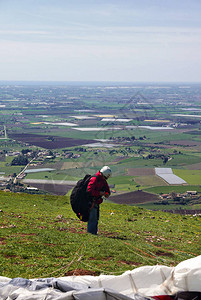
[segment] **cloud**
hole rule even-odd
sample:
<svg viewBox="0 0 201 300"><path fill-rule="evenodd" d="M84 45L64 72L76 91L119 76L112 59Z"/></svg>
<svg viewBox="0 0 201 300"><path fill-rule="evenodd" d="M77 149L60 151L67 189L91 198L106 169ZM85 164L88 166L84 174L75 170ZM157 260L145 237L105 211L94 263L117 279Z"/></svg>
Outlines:
<svg viewBox="0 0 201 300"><path fill-rule="evenodd" d="M31 42L43 43L67 44L78 43L89 46L95 43L98 45L114 45L121 47L127 45L127 47L137 47L154 45L158 47L158 45L177 44L188 45L189 44L200 45L201 41L201 29L176 27L169 28L159 27L137 27L133 26L125 27L114 26L106 27L93 27L85 26L79 22L70 26L67 26L62 29L55 27L51 27L45 30L0 30L0 36L5 40L23 41L28 43Z"/></svg>
<svg viewBox="0 0 201 300"><path fill-rule="evenodd" d="M74 2L61 0L57 2L53 0L45 1L18 1L12 6L3 1L6 8L0 10L0 48L1 80L7 79L52 80L138 80L145 80L177 80L180 76L180 81L187 78L198 81L201 77L200 71L201 67L201 25L200 10L196 10L195 0L192 0L192 10L188 1L184 1L184 5L173 2L171 6L169 1L163 2L156 0L151 2L147 0L138 1L128 0L127 5L122 1L95 1L91 0ZM15 2L8 0L10 4Z"/></svg>
<svg viewBox="0 0 201 300"><path fill-rule="evenodd" d="M49 32L40 30L0 30L0 35L5 35L7 36L12 35L10 36L17 35L45 35L49 34Z"/></svg>

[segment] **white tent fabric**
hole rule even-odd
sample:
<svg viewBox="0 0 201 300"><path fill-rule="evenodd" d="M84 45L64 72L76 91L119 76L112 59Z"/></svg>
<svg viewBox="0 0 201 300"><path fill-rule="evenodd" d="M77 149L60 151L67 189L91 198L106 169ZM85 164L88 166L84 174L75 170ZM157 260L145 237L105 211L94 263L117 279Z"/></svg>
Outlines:
<svg viewBox="0 0 201 300"><path fill-rule="evenodd" d="M158 265L154 266L146 266L135 269L131 271L127 271L119 276L110 275L90 276L70 276L57 278L39 279L35 279L29 280L20 278L12 279L5 277L0 277L0 300L9 300L13 299L20 300L40 300L44 299L53 300L88 300L92 299L99 300L112 300L117 299L121 300L138 299L146 299L143 297L149 297L159 295L172 295L181 291L192 291L201 292L201 255L194 258L181 262L175 267L170 267Z"/></svg>

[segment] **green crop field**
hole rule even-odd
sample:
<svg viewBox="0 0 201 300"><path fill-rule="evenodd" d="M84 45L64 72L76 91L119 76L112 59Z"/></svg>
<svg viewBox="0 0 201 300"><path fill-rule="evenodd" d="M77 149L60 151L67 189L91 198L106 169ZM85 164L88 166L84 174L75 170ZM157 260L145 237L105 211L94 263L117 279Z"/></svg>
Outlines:
<svg viewBox="0 0 201 300"><path fill-rule="evenodd" d="M192 209L192 206L186 205L184 207L180 205L173 204L165 205L157 205L151 202L150 203L138 204L136 204L136 206L141 207L146 209L155 210L169 210L167 211L174 210L181 210L182 212L182 208L185 213L186 210L190 210ZM195 207L195 208L193 207L195 209L199 209Z"/></svg>
<svg viewBox="0 0 201 300"><path fill-rule="evenodd" d="M172 193L170 192L175 191L177 193L185 193L187 191L192 191L196 190L197 192L201 193L201 185L196 185L198 186L192 185L183 185L185 186L177 185L172 185L170 186L162 186L147 188L146 191L152 193L159 194Z"/></svg>
<svg viewBox="0 0 201 300"><path fill-rule="evenodd" d="M185 154L183 155L178 155L174 156L174 158L172 160L168 161L167 166L168 167L182 166L198 163L201 161L201 158L197 156L191 155L193 154L189 155L185 155Z"/></svg>
<svg viewBox="0 0 201 300"><path fill-rule="evenodd" d="M175 175L176 175L180 177L186 181L189 185L201 185L201 170L184 170L174 169L173 171Z"/></svg>
<svg viewBox="0 0 201 300"><path fill-rule="evenodd" d="M0 170L1 172L5 172L6 177L7 176L10 175L14 173L19 173L23 167L24 166L11 166L6 162L0 162Z"/></svg>
<svg viewBox="0 0 201 300"><path fill-rule="evenodd" d="M160 177L154 175L151 175L147 176L143 176L135 177L135 181L138 185L147 186L162 186L166 185L165 181L160 178Z"/></svg>
<svg viewBox="0 0 201 300"><path fill-rule="evenodd" d="M106 203L102 203L99 226L99 232L97 236L86 233L86 224L78 220L72 211L69 202L69 197L59 196L16 194L0 192L0 224L1 232L0 241L1 245L0 254L0 276L34 278L64 276L70 271L80 269L92 272L97 275L102 274L120 274L126 270L145 265L163 264L169 266L173 266L184 260L200 255L201 247L199 242L201 230L201 216L183 216L160 212L155 212L136 207Z"/></svg>

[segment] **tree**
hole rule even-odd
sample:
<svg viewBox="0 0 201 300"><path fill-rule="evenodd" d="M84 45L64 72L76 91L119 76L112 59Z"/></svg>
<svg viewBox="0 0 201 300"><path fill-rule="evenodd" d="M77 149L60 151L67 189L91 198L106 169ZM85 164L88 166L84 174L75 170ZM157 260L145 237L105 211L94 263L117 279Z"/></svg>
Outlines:
<svg viewBox="0 0 201 300"><path fill-rule="evenodd" d="M29 161L28 161L27 157L23 156L24 155L20 155L16 157L12 160L11 165L27 165Z"/></svg>
<svg viewBox="0 0 201 300"><path fill-rule="evenodd" d="M28 153L28 152L32 152L31 151L30 149L22 149L21 151L22 155L24 155Z"/></svg>
<svg viewBox="0 0 201 300"><path fill-rule="evenodd" d="M139 192L140 185L136 185L136 186L138 189Z"/></svg>
<svg viewBox="0 0 201 300"><path fill-rule="evenodd" d="M166 164L168 161L168 157L166 155L163 160L163 164Z"/></svg>
<svg viewBox="0 0 201 300"><path fill-rule="evenodd" d="M174 201L177 200L177 193L174 191L172 191L171 196Z"/></svg>

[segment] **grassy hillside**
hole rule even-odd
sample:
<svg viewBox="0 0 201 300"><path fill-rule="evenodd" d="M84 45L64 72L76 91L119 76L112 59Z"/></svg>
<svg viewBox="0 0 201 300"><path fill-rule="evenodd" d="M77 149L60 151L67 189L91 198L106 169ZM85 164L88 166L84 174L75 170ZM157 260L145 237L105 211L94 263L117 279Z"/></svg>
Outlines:
<svg viewBox="0 0 201 300"><path fill-rule="evenodd" d="M151 211L136 207L106 203L102 203L98 237L86 233L86 224L79 221L72 211L69 202L69 197L19 194L0 192L0 276L33 278L42 277L57 277L78 272L98 275L103 274L120 274L125 271L139 266L160 264L172 266L186 259L200 255L200 249L201 216L183 216Z"/></svg>

